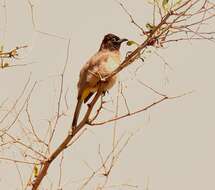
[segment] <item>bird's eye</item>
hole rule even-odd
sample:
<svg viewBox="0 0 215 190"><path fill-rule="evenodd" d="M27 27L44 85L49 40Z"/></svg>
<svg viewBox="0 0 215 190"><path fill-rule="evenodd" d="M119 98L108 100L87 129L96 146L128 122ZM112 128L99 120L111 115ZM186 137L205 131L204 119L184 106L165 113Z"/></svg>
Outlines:
<svg viewBox="0 0 215 190"><path fill-rule="evenodd" d="M115 38L113 38L112 41L115 42L118 40Z"/></svg>

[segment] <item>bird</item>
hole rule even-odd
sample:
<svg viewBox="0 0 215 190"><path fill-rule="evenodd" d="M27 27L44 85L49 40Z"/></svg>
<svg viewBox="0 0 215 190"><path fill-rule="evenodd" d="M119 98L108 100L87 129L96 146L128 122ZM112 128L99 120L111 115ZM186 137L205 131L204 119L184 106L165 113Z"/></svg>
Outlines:
<svg viewBox="0 0 215 190"><path fill-rule="evenodd" d="M98 91L100 84L99 82L105 77L106 77L112 73L120 64L120 48L122 43L128 41L128 39L124 38L120 38L116 35L111 33L105 35L102 41L99 49L83 66L80 72L79 76L79 80L77 85L78 91L77 102L73 118L72 126L73 130L76 127L80 112L83 102L87 103L90 98ZM108 81L105 81L104 85L102 85L102 89L100 90L104 93L103 94L113 87L116 82L117 76L118 75L115 75L109 78L108 77Z"/></svg>

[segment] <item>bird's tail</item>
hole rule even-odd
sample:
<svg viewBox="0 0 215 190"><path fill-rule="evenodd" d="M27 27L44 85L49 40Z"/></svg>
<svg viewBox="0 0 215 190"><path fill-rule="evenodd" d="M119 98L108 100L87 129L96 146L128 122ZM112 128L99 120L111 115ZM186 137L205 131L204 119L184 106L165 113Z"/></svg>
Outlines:
<svg viewBox="0 0 215 190"><path fill-rule="evenodd" d="M75 110L73 118L72 126L73 130L77 125L78 120L80 112L80 111L82 104L83 100L79 99L78 99Z"/></svg>

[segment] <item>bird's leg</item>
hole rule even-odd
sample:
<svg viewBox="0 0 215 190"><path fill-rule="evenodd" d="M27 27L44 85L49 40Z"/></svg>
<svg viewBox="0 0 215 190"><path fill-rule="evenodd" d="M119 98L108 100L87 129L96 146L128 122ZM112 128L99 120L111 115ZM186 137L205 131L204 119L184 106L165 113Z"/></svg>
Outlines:
<svg viewBox="0 0 215 190"><path fill-rule="evenodd" d="M95 73L91 71L87 71L89 72L96 77L98 77L99 78L101 82L106 82L106 79L103 77L101 75L98 71Z"/></svg>
<svg viewBox="0 0 215 190"><path fill-rule="evenodd" d="M98 77L97 74L89 70L88 71L88 72L96 77Z"/></svg>
<svg viewBox="0 0 215 190"><path fill-rule="evenodd" d="M106 79L102 77L100 73L98 71L97 73L99 76L101 82L106 82Z"/></svg>

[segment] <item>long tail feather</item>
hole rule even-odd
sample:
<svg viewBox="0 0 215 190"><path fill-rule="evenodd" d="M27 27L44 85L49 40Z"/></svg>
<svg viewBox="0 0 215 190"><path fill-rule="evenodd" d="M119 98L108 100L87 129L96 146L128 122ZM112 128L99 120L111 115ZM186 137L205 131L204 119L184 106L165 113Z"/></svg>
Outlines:
<svg viewBox="0 0 215 190"><path fill-rule="evenodd" d="M76 105L76 106L73 118L72 126L73 130L77 125L78 120L80 112L80 111L82 104L83 100L79 99Z"/></svg>
<svg viewBox="0 0 215 190"><path fill-rule="evenodd" d="M94 93L95 92L90 92L88 96L84 99L84 103L86 103L91 97Z"/></svg>

